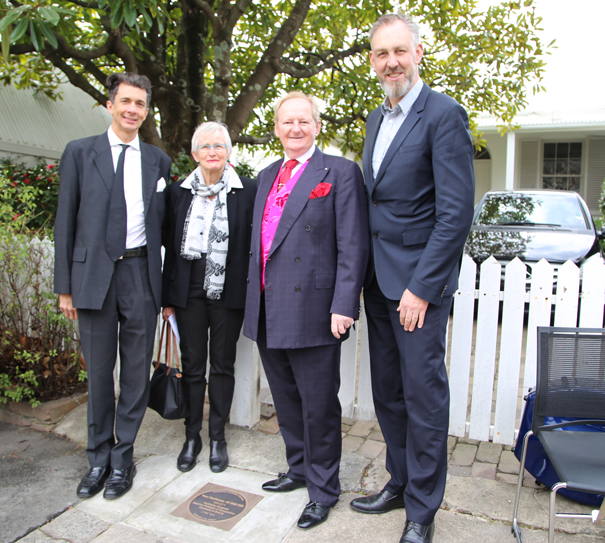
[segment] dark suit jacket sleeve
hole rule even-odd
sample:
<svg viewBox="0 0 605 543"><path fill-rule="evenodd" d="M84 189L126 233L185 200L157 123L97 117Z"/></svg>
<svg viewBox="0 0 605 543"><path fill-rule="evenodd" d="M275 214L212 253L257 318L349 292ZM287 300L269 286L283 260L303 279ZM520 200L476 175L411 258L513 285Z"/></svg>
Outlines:
<svg viewBox="0 0 605 543"><path fill-rule="evenodd" d="M351 161L342 161L346 166L337 185L337 192L334 204L336 228L337 261L335 289L330 312L357 319L359 315L359 297L367 264L369 252L369 235L367 211L367 198L365 192L362 173L358 165Z"/></svg>
<svg viewBox="0 0 605 543"><path fill-rule="evenodd" d="M469 132L468 118L464 109L455 103L444 111L435 131L432 148L432 163L435 193L435 225L433 231L416 267L408 288L414 294L427 301L438 303L447 286L448 280L458 263L472 221L474 196L473 148Z"/></svg>
<svg viewBox="0 0 605 543"><path fill-rule="evenodd" d="M80 198L79 176L77 163L70 143L66 146L59 165L60 182L57 213L55 221L54 232L55 257L54 272L54 292L58 294L71 294L71 279L72 259L78 210Z"/></svg>

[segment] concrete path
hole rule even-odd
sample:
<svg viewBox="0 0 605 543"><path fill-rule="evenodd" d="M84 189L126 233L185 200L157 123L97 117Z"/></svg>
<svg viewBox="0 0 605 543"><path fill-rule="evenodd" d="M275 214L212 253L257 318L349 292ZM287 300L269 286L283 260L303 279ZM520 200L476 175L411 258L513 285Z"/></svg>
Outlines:
<svg viewBox="0 0 605 543"><path fill-rule="evenodd" d="M0 490L0 542L143 543L279 543L327 542L332 543L398 543L405 520L405 509L382 515L363 515L350 510L349 503L354 497L379 491L389 478L385 468L385 446L378 424L343 420L343 457L341 467L342 496L326 523L309 531L298 530L295 523L308 499L307 490L300 489L288 494L273 494L262 491L261 484L286 468L283 442L275 418L264 420L253 430L227 426L230 466L225 472L216 475L209 470L207 436L197 465L191 472L183 474L176 469L176 458L184 441L183 421L165 421L151 411L146 414L135 448L138 473L132 491L118 500L106 501L100 495L80 502L74 493L78 480L85 471L86 407L81 405L70 414L49 434L0 423L0 472L2 479ZM510 527L515 492L514 477L518 464L510 449L495 445L451 438L448 482L444 502L437 516L435 543L475 542L514 543ZM263 498L229 531L201 524L170 514L208 482L253 494ZM520 520L523 528L523 542L546 542L548 494L528 477L522 495ZM556 542L561 543L596 543L605 540L605 527L585 521L558 519ZM591 509L562 498L559 505L568 511L587 511ZM38 510L37 504L45 504L46 510Z"/></svg>

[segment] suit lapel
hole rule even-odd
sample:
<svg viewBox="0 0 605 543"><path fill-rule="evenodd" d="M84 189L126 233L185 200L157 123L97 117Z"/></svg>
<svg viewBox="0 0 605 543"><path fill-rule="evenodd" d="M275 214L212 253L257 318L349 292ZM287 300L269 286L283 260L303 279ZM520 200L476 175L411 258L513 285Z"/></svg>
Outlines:
<svg viewBox="0 0 605 543"><path fill-rule="evenodd" d="M107 133L103 133L97 137L97 139L93 146L94 155L93 160L108 191L110 194L112 188L115 174L114 169L112 154Z"/></svg>
<svg viewBox="0 0 605 543"><path fill-rule="evenodd" d="M423 87L420 94L412 106L404 122L390 144L378 171L372 189L373 190L380 181L393 158L409 134L412 129L421 119L424 108L430 89L427 85L423 83Z"/></svg>
<svg viewBox="0 0 605 543"><path fill-rule="evenodd" d="M269 257L274 253L284 239L303 210L307 203L312 190L325 178L327 171L323 165L323 151L316 149L304 171L296 183L288 198L278 225L273 242L269 253Z"/></svg>
<svg viewBox="0 0 605 543"><path fill-rule="evenodd" d="M159 179L159 170L154 153L151 150L149 145L141 142L141 162L142 184L142 189L144 205L144 212L146 217L147 215L153 194L156 189L156 184ZM169 180L165 180L167 184Z"/></svg>
<svg viewBox="0 0 605 543"><path fill-rule="evenodd" d="M374 111L378 113L370 116L366 128L366 141L364 146L363 159L363 166L366 182L369 187L373 185L374 181L372 162L373 153L379 129L383 116L380 109Z"/></svg>

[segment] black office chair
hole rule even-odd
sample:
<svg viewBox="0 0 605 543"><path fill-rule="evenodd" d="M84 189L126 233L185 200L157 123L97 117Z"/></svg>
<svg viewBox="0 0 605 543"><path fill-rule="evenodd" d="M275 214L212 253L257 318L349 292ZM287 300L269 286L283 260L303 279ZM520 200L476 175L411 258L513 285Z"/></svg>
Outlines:
<svg viewBox="0 0 605 543"><path fill-rule="evenodd" d="M529 437L534 434L538 437L561 481L552 486L550 495L548 543L554 543L554 517L571 518L594 518L589 514L556 513L555 506L557 491L563 488L597 494L605 494L605 329L590 329L547 327L538 327L537 362L537 382L532 427L524 437L513 518L512 532L520 543L521 537L517 517Z"/></svg>

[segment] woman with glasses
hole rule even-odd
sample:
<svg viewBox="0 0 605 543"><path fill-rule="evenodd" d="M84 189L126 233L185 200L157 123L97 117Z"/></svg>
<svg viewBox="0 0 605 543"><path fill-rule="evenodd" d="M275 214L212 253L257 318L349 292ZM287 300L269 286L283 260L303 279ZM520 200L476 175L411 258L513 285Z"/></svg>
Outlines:
<svg viewBox="0 0 605 543"><path fill-rule="evenodd" d="M185 419L186 439L177 461L177 468L184 472L192 469L202 448L201 436L206 382L206 362L209 348L210 369L208 382L209 404L210 469L219 473L227 468L228 458L224 429L230 411L234 388L234 366L237 342L244 316L252 216L256 187L255 181L239 177L228 161L232 147L227 127L221 123L207 122L197 127L192 138L192 156L199 165L184 181L172 184L168 189L165 240L166 253L163 275L163 317L167 320L174 313L179 329L184 384L190 406L190 416Z"/></svg>

